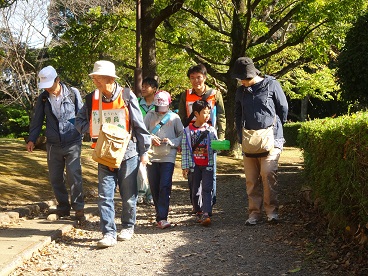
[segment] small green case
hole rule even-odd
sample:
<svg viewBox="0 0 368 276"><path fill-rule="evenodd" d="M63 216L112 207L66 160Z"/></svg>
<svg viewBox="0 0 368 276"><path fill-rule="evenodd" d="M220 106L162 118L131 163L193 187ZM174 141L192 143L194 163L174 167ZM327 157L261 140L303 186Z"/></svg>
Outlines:
<svg viewBox="0 0 368 276"><path fill-rule="evenodd" d="M214 150L229 150L230 148L230 141L228 140L212 140L211 143L211 148Z"/></svg>

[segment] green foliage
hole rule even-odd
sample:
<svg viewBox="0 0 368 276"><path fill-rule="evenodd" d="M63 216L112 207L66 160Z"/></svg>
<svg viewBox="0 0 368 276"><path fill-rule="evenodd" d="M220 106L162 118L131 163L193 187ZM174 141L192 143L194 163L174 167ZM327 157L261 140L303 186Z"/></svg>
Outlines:
<svg viewBox="0 0 368 276"><path fill-rule="evenodd" d="M124 78L131 75L135 64L135 30L130 27L134 19L134 15L133 10L122 9L110 14L102 13L100 6L92 9L81 18L71 20L70 27L61 37L62 43L55 47L51 48L50 55L55 66L59 69L64 80L74 85L78 86L84 91L89 91L94 87L88 75L92 70L94 62L100 59L105 59L113 61L117 68L117 75L122 77L122 82L124 85Z"/></svg>
<svg viewBox="0 0 368 276"><path fill-rule="evenodd" d="M308 96L319 99L323 101L333 100L339 97L339 88L335 80L334 73L335 71L331 69L326 66L315 66L312 64L308 67L295 69L284 76L283 77L283 86L284 92L288 95L293 99L302 99Z"/></svg>
<svg viewBox="0 0 368 276"><path fill-rule="evenodd" d="M345 226L351 223L366 223L368 220L368 187L366 184L368 180L368 112L362 112L348 116L310 121L302 124L298 138L301 147L304 151L304 156L306 183L311 186L316 197L319 198L324 210L335 218L345 218Z"/></svg>
<svg viewBox="0 0 368 276"><path fill-rule="evenodd" d="M345 45L338 59L338 74L339 80L342 90L342 97L346 100L352 102L358 102L363 108L368 106L368 62L368 13L363 16L361 16L347 34Z"/></svg>
<svg viewBox="0 0 368 276"><path fill-rule="evenodd" d="M0 137L22 137L28 135L29 117L27 111L22 108L10 106L6 106L0 105Z"/></svg>
<svg viewBox="0 0 368 276"><path fill-rule="evenodd" d="M290 147L297 147L298 145L297 136L298 138L299 129L300 129L302 125L303 124L299 122L297 123L288 123L284 124L283 128L284 136L285 141L286 141L284 145Z"/></svg>

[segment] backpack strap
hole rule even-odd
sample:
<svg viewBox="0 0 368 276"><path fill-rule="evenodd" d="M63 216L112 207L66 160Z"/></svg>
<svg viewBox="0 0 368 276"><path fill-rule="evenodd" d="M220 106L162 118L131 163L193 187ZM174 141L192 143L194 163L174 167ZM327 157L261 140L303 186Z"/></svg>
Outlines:
<svg viewBox="0 0 368 276"><path fill-rule="evenodd" d="M151 133L154 134L156 134L161 127L170 119L171 115L172 112L170 110L162 119L155 127L152 131Z"/></svg>

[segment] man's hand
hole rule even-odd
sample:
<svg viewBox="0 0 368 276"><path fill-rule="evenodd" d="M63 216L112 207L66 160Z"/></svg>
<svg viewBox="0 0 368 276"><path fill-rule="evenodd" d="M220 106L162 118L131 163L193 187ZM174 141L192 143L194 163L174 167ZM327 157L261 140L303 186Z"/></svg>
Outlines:
<svg viewBox="0 0 368 276"><path fill-rule="evenodd" d="M33 142L31 141L29 141L26 146L27 151L29 152L33 152L34 147L35 147Z"/></svg>

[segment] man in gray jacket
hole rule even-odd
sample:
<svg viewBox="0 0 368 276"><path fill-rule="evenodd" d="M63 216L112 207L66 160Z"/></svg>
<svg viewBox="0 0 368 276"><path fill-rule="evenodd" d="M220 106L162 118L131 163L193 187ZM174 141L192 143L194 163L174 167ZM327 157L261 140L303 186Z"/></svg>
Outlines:
<svg viewBox="0 0 368 276"><path fill-rule="evenodd" d="M243 136L243 129L248 130L260 130L270 128L273 130L274 142L270 150L260 153L251 153L243 151L243 157L249 208L248 210L249 216L245 225L255 225L261 221L262 217L262 206L267 216L267 221L273 223L278 221L277 177L278 161L284 144L283 129L283 124L287 121L288 105L286 97L278 81L273 77L261 74L259 70L255 68L253 61L247 57L239 57L235 63L232 75L235 78L241 83L236 92L235 101L235 120L239 143L242 144Z"/></svg>
<svg viewBox="0 0 368 276"><path fill-rule="evenodd" d="M75 212L76 219L80 220L84 218L84 204L80 158L81 152L82 136L76 129L74 125L77 112L82 106L82 100L78 89L67 86L61 82L55 69L51 66L47 66L39 72L39 88L44 90L38 98L34 111L34 115L30 125L29 136L26 148L28 152L32 152L36 141L41 132L45 116L46 116L47 159L50 182L54 192L58 204L56 214L60 217L70 216L71 207ZM67 183L70 189L70 203L66 184Z"/></svg>
<svg viewBox="0 0 368 276"><path fill-rule="evenodd" d="M140 161L145 166L148 162L148 152L151 142L151 137L144 124L143 119L136 96L130 89L121 87L116 80L118 77L115 71L115 66L112 62L103 60L95 62L93 71L90 75L96 87L96 89L85 97L85 104L79 112L76 121L76 128L82 133L89 132L93 140L99 137L100 123L110 122L128 130L132 135L127 148L122 162L119 168L112 168L102 164L98 163L98 186L99 200L98 205L100 213L100 227L104 238L97 242L97 247L104 248L114 246L118 241L123 241L131 239L134 233L134 228L136 221L136 204L138 195L137 180L138 166ZM118 187L122 203L122 212L121 216L122 230L118 234L115 219L115 211L114 198L116 186ZM100 94L101 96L101 119L100 116Z"/></svg>

